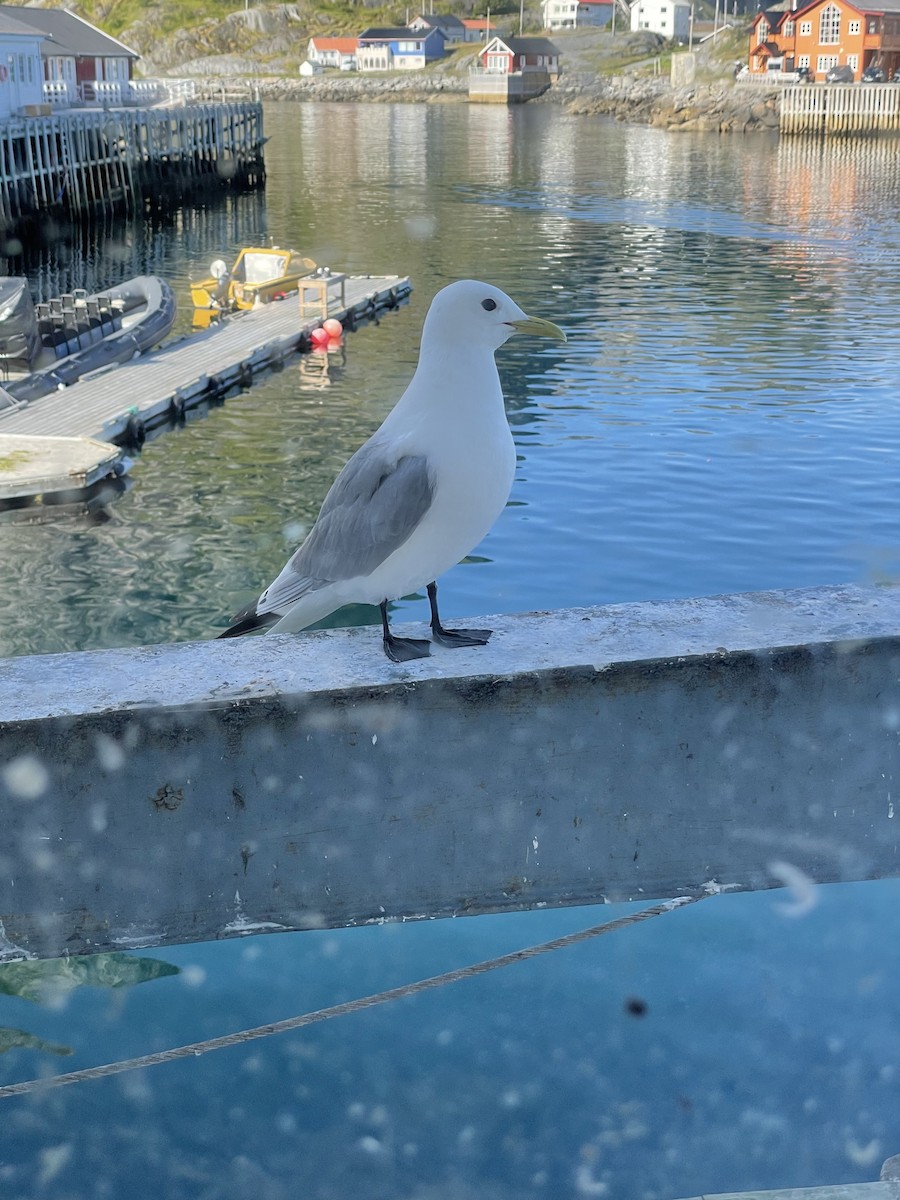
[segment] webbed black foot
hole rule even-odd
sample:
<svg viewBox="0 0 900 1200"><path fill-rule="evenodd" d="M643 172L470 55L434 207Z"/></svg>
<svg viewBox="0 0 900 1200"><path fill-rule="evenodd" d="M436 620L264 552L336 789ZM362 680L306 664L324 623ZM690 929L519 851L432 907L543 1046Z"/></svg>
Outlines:
<svg viewBox="0 0 900 1200"><path fill-rule="evenodd" d="M446 629L439 624L432 623L433 640L441 645L451 648L461 648L485 645L491 637L492 631L488 629Z"/></svg>
<svg viewBox="0 0 900 1200"><path fill-rule="evenodd" d="M491 637L492 631L488 629L471 629L467 628L453 630L444 628L440 620L437 602L437 592L436 583L432 582L426 587L431 610L431 627L434 641L448 648L464 648L485 645Z"/></svg>
<svg viewBox="0 0 900 1200"><path fill-rule="evenodd" d="M386 656L395 663L400 663L430 656L431 650L431 643L426 639L399 638L394 636L390 630L387 611L387 601L382 601L380 607L383 630L383 645Z"/></svg>
<svg viewBox="0 0 900 1200"><path fill-rule="evenodd" d="M400 663L430 656L430 649L431 643L425 639L398 638L392 635L384 636L383 642L384 652L390 660L396 663Z"/></svg>

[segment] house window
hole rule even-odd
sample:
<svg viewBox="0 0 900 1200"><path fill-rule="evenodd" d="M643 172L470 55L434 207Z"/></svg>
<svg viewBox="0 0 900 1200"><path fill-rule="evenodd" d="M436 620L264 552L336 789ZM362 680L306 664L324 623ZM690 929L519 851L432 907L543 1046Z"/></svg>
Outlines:
<svg viewBox="0 0 900 1200"><path fill-rule="evenodd" d="M829 68L838 64L838 57L835 55L820 55L817 59L816 72L821 73L826 72Z"/></svg>
<svg viewBox="0 0 900 1200"><path fill-rule="evenodd" d="M800 32L801 36L809 36L812 31L812 25L811 21L802 21L800 27Z"/></svg>
<svg viewBox="0 0 900 1200"><path fill-rule="evenodd" d="M784 33L786 37L790 38L794 36L795 30L795 26L793 21L786 21L784 28Z"/></svg>
<svg viewBox="0 0 900 1200"><path fill-rule="evenodd" d="M878 34L878 19L874 17L869 17L867 20L867 34Z"/></svg>
<svg viewBox="0 0 900 1200"><path fill-rule="evenodd" d="M803 68L809 68L810 64L810 55L799 55L797 62L798 67Z"/></svg>
<svg viewBox="0 0 900 1200"><path fill-rule="evenodd" d="M859 20L853 20L849 22L848 29L848 35L859 35L861 28L861 24Z"/></svg>
<svg viewBox="0 0 900 1200"><path fill-rule="evenodd" d="M824 45L840 43L840 9L830 3L821 13L819 23L819 43Z"/></svg>
<svg viewBox="0 0 900 1200"><path fill-rule="evenodd" d="M852 68L855 73L858 69L858 55L847 55L847 64Z"/></svg>
<svg viewBox="0 0 900 1200"><path fill-rule="evenodd" d="M759 41L762 42L767 40L769 35L769 27L766 21L764 19L760 21L759 30Z"/></svg>

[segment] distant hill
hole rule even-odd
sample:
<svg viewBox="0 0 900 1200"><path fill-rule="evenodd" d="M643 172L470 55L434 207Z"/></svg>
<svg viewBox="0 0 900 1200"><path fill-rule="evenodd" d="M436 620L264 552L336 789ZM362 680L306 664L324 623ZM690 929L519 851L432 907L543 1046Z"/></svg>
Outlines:
<svg viewBox="0 0 900 1200"><path fill-rule="evenodd" d="M67 7L142 54L142 74L170 73L184 66L197 70L206 59L210 74L235 74L249 71L295 75L299 64L305 59L309 37L325 33L360 33L365 27L403 25L423 9L404 3L380 3L369 0L325 0L319 4L306 0L275 4L249 3L245 0L80 0L56 4L43 3L44 7ZM456 0L439 5L439 11L468 16L476 7L476 0ZM539 6L535 0L527 6L526 24L534 6L534 29L540 24ZM500 15L504 0L492 0L491 13ZM511 1L518 25L519 4Z"/></svg>
<svg viewBox="0 0 900 1200"><path fill-rule="evenodd" d="M378 3L373 0L296 0L290 3L251 3L247 0L74 0L62 0L59 4L42 3L44 7L67 7L134 49L143 57L138 70L145 76L180 74L212 76L277 75L296 77L311 35L332 33L355 34L370 26L402 25L424 9L415 5ZM659 50L646 44L647 35L625 35L620 21L619 34L614 40L608 32L588 29L553 36L561 46L565 71L602 73ZM518 33L520 8L518 0L491 0L491 19ZM442 0L437 6L426 0L426 7L463 16L485 14L485 0ZM474 50L472 46L457 50L450 59L430 69L441 71L465 71ZM523 10L525 32L537 32L541 27L539 0L527 0Z"/></svg>

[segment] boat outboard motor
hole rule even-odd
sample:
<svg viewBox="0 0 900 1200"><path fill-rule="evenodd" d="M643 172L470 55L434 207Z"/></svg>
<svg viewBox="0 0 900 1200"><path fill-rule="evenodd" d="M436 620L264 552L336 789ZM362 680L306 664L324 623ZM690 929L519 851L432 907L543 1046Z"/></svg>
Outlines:
<svg viewBox="0 0 900 1200"><path fill-rule="evenodd" d="M7 372L29 372L39 354L42 344L38 323L27 279L23 277L0 277L0 370Z"/></svg>
<svg viewBox="0 0 900 1200"><path fill-rule="evenodd" d="M213 300L222 308L230 308L229 292L231 279L227 264L221 259L217 259L211 264L210 271L217 283L212 295Z"/></svg>

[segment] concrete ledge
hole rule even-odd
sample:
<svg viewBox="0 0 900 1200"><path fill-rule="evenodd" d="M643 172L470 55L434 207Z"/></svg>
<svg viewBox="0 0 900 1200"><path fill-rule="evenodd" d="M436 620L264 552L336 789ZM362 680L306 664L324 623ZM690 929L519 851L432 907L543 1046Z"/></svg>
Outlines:
<svg viewBox="0 0 900 1200"><path fill-rule="evenodd" d="M893 779L900 777L900 590L841 587L488 618L496 632L490 647L446 652L401 668L386 662L376 628L6 660L0 663L0 902L6 949L47 956L290 929L695 893L711 881L738 890L792 884L801 904L807 876L820 883L898 874L900 859Z"/></svg>
<svg viewBox="0 0 900 1200"><path fill-rule="evenodd" d="M900 1184L893 1182L840 1185L810 1188L721 1194L705 1194L692 1200L900 1200Z"/></svg>

